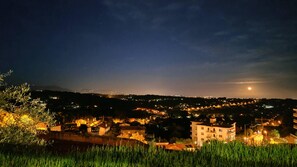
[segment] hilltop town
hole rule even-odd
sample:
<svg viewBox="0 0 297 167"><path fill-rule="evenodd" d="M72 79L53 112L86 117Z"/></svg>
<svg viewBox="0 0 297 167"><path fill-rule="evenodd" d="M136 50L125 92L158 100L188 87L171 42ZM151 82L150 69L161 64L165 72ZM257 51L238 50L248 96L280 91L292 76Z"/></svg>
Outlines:
<svg viewBox="0 0 297 167"><path fill-rule="evenodd" d="M296 143L295 129L293 116L294 108L296 108L297 101L292 99L250 99L228 98L223 97L219 98L186 97L176 96L140 95L114 95L92 94L84 94L67 92L45 91L35 91L31 93L34 98L38 98L47 103L47 108L52 112L56 113L56 126L49 129L52 133L68 134L63 136L63 140L75 140L73 136L78 135L85 135L112 140L125 139L125 141L134 140L147 144L152 142L156 145L164 148L177 150L190 149L195 149L212 140L219 140L225 142L237 140L249 145L259 145L283 143ZM39 124L39 130L48 130L45 125ZM83 142L92 142L84 139ZM104 144L104 139L103 141L98 144ZM69 134L73 134L72 139Z"/></svg>

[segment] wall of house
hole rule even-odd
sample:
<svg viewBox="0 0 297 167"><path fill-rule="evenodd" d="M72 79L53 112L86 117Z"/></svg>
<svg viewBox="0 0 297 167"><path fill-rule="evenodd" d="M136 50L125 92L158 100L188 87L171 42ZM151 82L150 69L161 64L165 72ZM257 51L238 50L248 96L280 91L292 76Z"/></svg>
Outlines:
<svg viewBox="0 0 297 167"><path fill-rule="evenodd" d="M202 125L201 123L197 122L192 122L192 139L197 145L202 146L204 142L211 140L213 140L226 141L226 142L235 140L236 131L235 130L235 124L233 124L233 127L222 127L212 126Z"/></svg>
<svg viewBox="0 0 297 167"><path fill-rule="evenodd" d="M293 109L293 119L294 117L293 122L293 127L296 133L297 131L297 108Z"/></svg>

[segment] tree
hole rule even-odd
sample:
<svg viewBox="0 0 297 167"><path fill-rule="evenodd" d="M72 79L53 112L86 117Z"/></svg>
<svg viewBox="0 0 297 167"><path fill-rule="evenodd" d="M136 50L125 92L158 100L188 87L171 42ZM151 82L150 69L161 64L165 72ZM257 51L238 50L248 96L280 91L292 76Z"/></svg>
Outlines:
<svg viewBox="0 0 297 167"><path fill-rule="evenodd" d="M44 123L50 127L54 122L54 115L46 111L46 104L39 99L31 99L30 88L28 84L23 84L19 86L8 86L4 82L4 78L10 75L12 73L11 71L5 74L0 74L0 87L1 85L0 94L0 143L22 144L31 145L35 144L40 145L46 144L43 139L38 138L38 132L35 126L39 123Z"/></svg>
<svg viewBox="0 0 297 167"><path fill-rule="evenodd" d="M87 133L88 126L85 124L81 124L80 128L79 126L79 131L84 135L88 134Z"/></svg>
<svg viewBox="0 0 297 167"><path fill-rule="evenodd" d="M269 133L271 137L274 137L279 138L280 136L280 134L278 130L275 129L273 130Z"/></svg>

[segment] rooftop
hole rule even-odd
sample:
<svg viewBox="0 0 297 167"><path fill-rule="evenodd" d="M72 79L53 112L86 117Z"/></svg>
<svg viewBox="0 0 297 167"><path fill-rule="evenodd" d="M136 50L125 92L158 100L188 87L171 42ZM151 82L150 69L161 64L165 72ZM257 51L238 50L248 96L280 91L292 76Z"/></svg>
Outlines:
<svg viewBox="0 0 297 167"><path fill-rule="evenodd" d="M237 122L232 121L218 120L211 121L209 120L204 120L202 121L192 121L192 123L195 123L197 125L202 125L216 127L223 127L228 128L233 127L233 124Z"/></svg>
<svg viewBox="0 0 297 167"><path fill-rule="evenodd" d="M123 126L119 128L121 128L121 130L145 130L145 127L143 126Z"/></svg>

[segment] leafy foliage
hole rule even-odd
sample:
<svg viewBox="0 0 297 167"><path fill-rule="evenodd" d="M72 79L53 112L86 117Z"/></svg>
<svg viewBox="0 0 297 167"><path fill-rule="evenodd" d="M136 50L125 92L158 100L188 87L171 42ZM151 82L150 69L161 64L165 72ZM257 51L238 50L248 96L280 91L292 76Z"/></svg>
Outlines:
<svg viewBox="0 0 297 167"><path fill-rule="evenodd" d="M279 138L280 136L280 134L278 130L275 129L270 132L270 136L273 137Z"/></svg>
<svg viewBox="0 0 297 167"><path fill-rule="evenodd" d="M31 99L30 88L28 84L23 84L19 86L7 86L4 82L4 78L12 73L10 71L9 73L0 75L0 84L2 88L0 92L0 143L28 144L44 144L44 140L37 138L37 132L36 125L39 123L44 123L50 126L54 123L54 116L47 111L46 110L46 104L38 99Z"/></svg>

